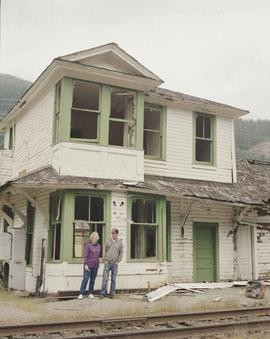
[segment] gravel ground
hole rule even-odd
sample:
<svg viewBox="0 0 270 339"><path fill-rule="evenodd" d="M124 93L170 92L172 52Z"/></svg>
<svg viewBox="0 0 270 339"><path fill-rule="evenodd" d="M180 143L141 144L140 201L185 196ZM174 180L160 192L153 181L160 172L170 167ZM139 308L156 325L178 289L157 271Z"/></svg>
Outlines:
<svg viewBox="0 0 270 339"><path fill-rule="evenodd" d="M49 298L43 299L21 297L18 293L0 291L0 325L4 325L16 323L26 323L56 321L64 321L88 319L103 317L116 317L149 314L172 312L190 312L201 311L258 306L270 306L270 295L268 286L264 299L257 300L245 297L243 287L234 287L230 288L207 290L203 293L194 293L190 292L184 293L175 292L158 300L151 303L146 301L142 293L135 294L133 293L126 294L122 293L117 294L114 300L106 298L102 300L96 298L91 300L86 297L82 300L75 299L63 301L53 301Z"/></svg>

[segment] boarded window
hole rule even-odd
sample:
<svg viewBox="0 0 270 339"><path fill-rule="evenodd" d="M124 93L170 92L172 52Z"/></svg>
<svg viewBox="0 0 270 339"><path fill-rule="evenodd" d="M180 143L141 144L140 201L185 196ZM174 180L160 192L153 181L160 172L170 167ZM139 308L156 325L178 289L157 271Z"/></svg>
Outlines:
<svg viewBox="0 0 270 339"><path fill-rule="evenodd" d="M58 260L60 259L61 239L61 223L62 213L61 209L62 201L61 196L60 194L56 194L51 196L50 201L50 255L50 259L54 260Z"/></svg>
<svg viewBox="0 0 270 339"><path fill-rule="evenodd" d="M8 149L12 149L10 150L14 149L14 143L15 129L15 125L9 129L9 138Z"/></svg>
<svg viewBox="0 0 270 339"><path fill-rule="evenodd" d="M80 196L79 195L75 197L75 218L73 226L74 227L73 238L73 258L79 258L83 257L84 248L89 241L90 234L95 231L99 234L99 242L102 247L104 237L105 227L104 199L105 197L84 195Z"/></svg>
<svg viewBox="0 0 270 339"><path fill-rule="evenodd" d="M132 217L131 229L130 250L130 255L131 259L157 258L157 229L158 227L156 215L157 214L156 210L157 208L155 200L147 199L133 199L132 202L132 209L131 213Z"/></svg>
<svg viewBox="0 0 270 339"><path fill-rule="evenodd" d="M157 158L161 158L162 136L161 128L162 116L162 107L158 105L154 105L145 103L144 114L144 145L145 155Z"/></svg>
<svg viewBox="0 0 270 339"><path fill-rule="evenodd" d="M121 146L130 147L135 147L136 120L135 119L135 92L113 88L112 87L111 94L111 109L109 123L109 145Z"/></svg>
<svg viewBox="0 0 270 339"><path fill-rule="evenodd" d="M74 85L72 106L71 113L71 128L70 137L78 139L86 139L94 141L97 141L98 137L98 129L100 109L99 107L100 95L100 85L84 81L74 81L73 84Z"/></svg>
<svg viewBox="0 0 270 339"><path fill-rule="evenodd" d="M195 152L195 160L200 162L211 163L213 162L213 116L197 113L196 116L196 129Z"/></svg>
<svg viewBox="0 0 270 339"><path fill-rule="evenodd" d="M26 235L26 245L25 258L27 266L32 264L32 257L33 237L34 230L35 214L35 209L28 200L27 202L27 216Z"/></svg>

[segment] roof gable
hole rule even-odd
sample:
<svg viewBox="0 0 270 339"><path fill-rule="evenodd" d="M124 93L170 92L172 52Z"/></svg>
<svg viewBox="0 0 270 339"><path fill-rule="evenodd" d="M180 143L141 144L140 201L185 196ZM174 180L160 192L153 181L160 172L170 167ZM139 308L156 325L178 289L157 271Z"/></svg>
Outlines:
<svg viewBox="0 0 270 339"><path fill-rule="evenodd" d="M98 67L137 76L141 76L153 79L159 82L160 85L163 82L158 76L153 73L131 56L122 49L115 43L108 44L89 49L74 53L59 57L58 59L74 62L86 65Z"/></svg>

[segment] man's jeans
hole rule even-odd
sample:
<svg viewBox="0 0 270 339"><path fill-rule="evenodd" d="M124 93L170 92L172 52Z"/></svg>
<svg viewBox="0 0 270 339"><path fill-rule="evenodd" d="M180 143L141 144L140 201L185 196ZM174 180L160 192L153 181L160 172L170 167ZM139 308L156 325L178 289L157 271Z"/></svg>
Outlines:
<svg viewBox="0 0 270 339"><path fill-rule="evenodd" d="M107 285L110 272L111 270L111 283L109 295L114 297L116 285L116 278L118 270L118 264L110 263L105 263L104 266L103 276L100 294L101 295L105 296L107 292Z"/></svg>
<svg viewBox="0 0 270 339"><path fill-rule="evenodd" d="M84 294L86 290L87 284L90 277L89 289L88 294L92 294L94 290L94 286L98 270L98 267L94 268L89 268L89 270L85 270L84 268L84 273L83 278L80 289L80 294Z"/></svg>

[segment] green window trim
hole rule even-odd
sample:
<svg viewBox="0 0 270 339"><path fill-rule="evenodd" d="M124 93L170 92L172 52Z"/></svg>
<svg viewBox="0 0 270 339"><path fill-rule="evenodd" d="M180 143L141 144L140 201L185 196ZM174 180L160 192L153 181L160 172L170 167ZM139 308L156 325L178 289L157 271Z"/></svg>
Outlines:
<svg viewBox="0 0 270 339"><path fill-rule="evenodd" d="M210 166L216 166L216 138L216 116L204 113L198 112L193 112L193 164L195 165ZM204 138L197 138L196 133L196 117L199 115L203 117L204 116L210 118L211 118L211 137L210 139ZM208 163L208 161L200 161L196 160L196 140L198 139L210 141L211 141L211 159Z"/></svg>
<svg viewBox="0 0 270 339"><path fill-rule="evenodd" d="M60 262L77 263L83 262L83 258L73 258L73 227L75 207L75 197L79 195L94 196L100 196L104 197L104 212L105 216L104 221L105 221L104 240L108 239L110 236L111 214L111 192L89 191L64 191L63 194L62 217L61 236Z"/></svg>
<svg viewBox="0 0 270 339"><path fill-rule="evenodd" d="M167 138L167 106L161 106L160 119L160 137L161 141L160 146L160 153L158 156L150 155L145 155L145 159L154 160L161 160L165 161L166 160L166 156ZM147 105L147 102L145 102L145 105ZM144 128L143 133L145 130Z"/></svg>
<svg viewBox="0 0 270 339"><path fill-rule="evenodd" d="M109 145L109 122L115 120L114 118L110 118L111 108L111 93L112 89L121 89L126 90L128 89L111 86L104 84L100 84L99 111L100 111L98 119L97 134L97 139L88 139L84 140L70 137L71 123L71 113L73 98L73 81L78 81L81 79L76 79L64 77L56 84L55 95L55 105L53 123L53 144L64 141L71 142L85 142L115 147L120 147L125 148L125 146L117 146ZM136 125L135 136L135 149L143 150L143 119L144 97L144 93L140 91L130 90L135 93L135 121ZM60 96L59 128L59 135L56 139L57 120L56 122L57 114L57 98L59 87L61 87Z"/></svg>
<svg viewBox="0 0 270 339"><path fill-rule="evenodd" d="M215 228L215 265L214 269L215 281L219 281L219 271L220 273L219 262L219 223L213 222L204 222L206 221L199 222L197 221L193 223L193 281L197 283L197 272L196 251L196 243L195 236L196 228L199 227L211 227Z"/></svg>
<svg viewBox="0 0 270 339"><path fill-rule="evenodd" d="M160 262L166 260L167 256L167 248L166 215L166 198L161 196L138 194L128 195L128 201L127 205L128 209L128 214L127 235L127 240L126 244L127 252L127 262ZM150 200L154 200L156 203L156 222L154 223L157 230L156 237L157 237L156 242L156 258L151 257L147 258L131 258L131 232L132 210L132 201L137 199ZM144 224L145 227L151 226L154 224ZM133 223L134 225L138 224L143 225L140 223Z"/></svg>

